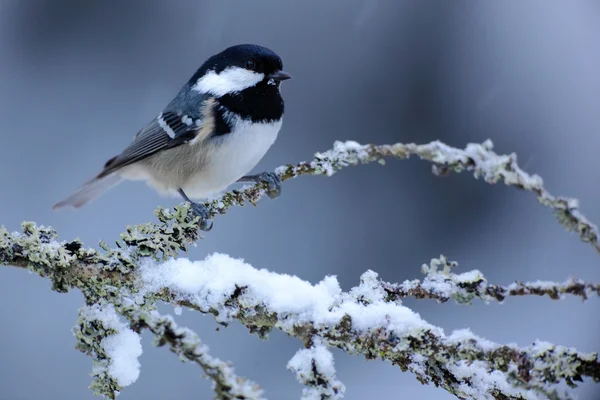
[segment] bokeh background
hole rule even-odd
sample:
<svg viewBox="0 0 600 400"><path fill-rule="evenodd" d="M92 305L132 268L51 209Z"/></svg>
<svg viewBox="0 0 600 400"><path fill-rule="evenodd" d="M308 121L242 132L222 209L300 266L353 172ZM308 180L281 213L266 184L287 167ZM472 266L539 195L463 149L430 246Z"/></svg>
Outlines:
<svg viewBox="0 0 600 400"><path fill-rule="evenodd" d="M248 42L266 45L280 54L294 79L282 85L288 111L279 139L255 170L270 170L282 164L308 159L340 138L374 143L442 141L457 146L492 138L499 153L516 152L525 170L542 175L551 192L580 198L583 211L593 220L600 221L600 171L598 167L600 115L600 7L595 1L407 1L403 0L287 1L158 1L0 0L0 180L2 187L0 223L15 231L24 219L55 227L64 239L80 238L93 247L101 240L114 241L126 225L152 221L155 206L171 206L178 200L161 198L141 183L125 183L82 209L53 212L51 206L97 172L104 162L128 144L134 133L160 111L205 58L229 45ZM465 174L441 179L431 175L429 164L414 160L347 169L331 178L303 177L285 184L280 199L234 210L215 221L215 228L188 255L198 260L213 252L223 252L263 268L298 276L315 283L328 274L337 275L345 290L356 284L362 271L373 268L388 282L419 278L421 264L442 253L459 262L458 272L480 269L491 283L508 284L515 280L565 280L569 275L600 282L600 260L593 250L563 230L531 194L500 185L490 186ZM0 267L0 400L94 399L88 386L91 360L75 349L71 331L83 298L77 291L61 295L50 291L50 283L22 270ZM529 345L537 338L594 352L600 348L600 300L512 298L501 305L476 303L470 307L421 301L407 301L424 319L447 330L470 327L475 333L496 342ZM197 330L216 356L233 361L238 373L260 382L270 399L299 399L302 387L285 365L301 344L276 331L264 342L235 324L216 333L213 319L185 310L177 322ZM168 350L151 346L151 336L144 335L141 377L121 394L121 399L210 399L210 387L196 366L179 362ZM386 398L451 399L445 391L417 383L413 376L381 361L369 361L335 351L338 376L347 386L347 400ZM599 385L584 383L577 392L581 399L600 399Z"/></svg>

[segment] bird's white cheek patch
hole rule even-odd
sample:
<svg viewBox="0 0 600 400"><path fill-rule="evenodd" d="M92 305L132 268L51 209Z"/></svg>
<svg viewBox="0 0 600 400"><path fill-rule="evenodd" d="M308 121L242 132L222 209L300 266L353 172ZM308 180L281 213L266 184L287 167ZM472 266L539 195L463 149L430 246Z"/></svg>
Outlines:
<svg viewBox="0 0 600 400"><path fill-rule="evenodd" d="M216 96L221 96L228 94L239 92L255 85L264 79L264 74L251 71L237 67L232 67L224 70L219 73L212 71L207 72L203 77L201 77L193 87L194 90L204 93L209 93Z"/></svg>

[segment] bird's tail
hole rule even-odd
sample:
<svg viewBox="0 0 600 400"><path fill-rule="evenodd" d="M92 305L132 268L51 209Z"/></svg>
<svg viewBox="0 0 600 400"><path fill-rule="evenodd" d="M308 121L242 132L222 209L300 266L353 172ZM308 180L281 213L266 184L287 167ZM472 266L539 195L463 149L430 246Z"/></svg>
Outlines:
<svg viewBox="0 0 600 400"><path fill-rule="evenodd" d="M54 210L67 206L71 206L77 208L96 198L109 189L117 185L122 181L121 177L114 173L109 175L95 178L86 183L67 198L57 203L53 207Z"/></svg>

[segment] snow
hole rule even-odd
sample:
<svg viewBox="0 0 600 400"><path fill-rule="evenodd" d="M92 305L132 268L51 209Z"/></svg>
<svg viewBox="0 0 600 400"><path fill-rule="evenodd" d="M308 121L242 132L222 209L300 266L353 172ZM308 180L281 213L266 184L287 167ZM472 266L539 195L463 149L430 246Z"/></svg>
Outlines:
<svg viewBox="0 0 600 400"><path fill-rule="evenodd" d="M102 340L102 345L107 355L111 360L108 370L108 373L122 386L127 386L133 383L138 379L140 372L140 365L138 358L142 353L142 348L139 335L129 329L125 329Z"/></svg>
<svg viewBox="0 0 600 400"><path fill-rule="evenodd" d="M462 346L469 346L469 343L477 342L477 347L485 351L490 352L494 350L497 346L496 344L490 341L477 336L471 332L471 330L467 328L455 330L449 335L447 339L447 343L452 344L459 344Z"/></svg>
<svg viewBox="0 0 600 400"><path fill-rule="evenodd" d="M411 356L411 362L409 365L410 370L415 373L421 375L425 375L426 373L424 365L426 360L427 362L427 358L421 354L417 353Z"/></svg>
<svg viewBox="0 0 600 400"><path fill-rule="evenodd" d="M237 287L249 287L240 299L246 304L266 304L270 310L279 313L297 313L307 320L317 314L322 315L327 314L327 310L341 294L341 289L335 277L327 277L314 286L298 277L282 274L275 274L263 269L257 270L240 259L235 259L223 254L216 253L201 261L192 262L187 257L168 261L161 265L148 260L141 268L144 290L156 292L165 287L170 288L180 295L182 299L189 300L205 309L221 305L234 293Z"/></svg>
<svg viewBox="0 0 600 400"><path fill-rule="evenodd" d="M533 354L542 353L544 353L553 351L557 346L553 344L546 341L542 341L538 339L536 339L536 340L531 348Z"/></svg>
<svg viewBox="0 0 600 400"><path fill-rule="evenodd" d="M333 400L343 398L345 390L345 386L336 379L333 356L329 350L319 342L318 342L310 348L298 350L297 352L287 364L287 368L295 372L298 380L305 385L311 382L318 382L317 384L303 389L302 400L320 400L324 398Z"/></svg>
<svg viewBox="0 0 600 400"><path fill-rule="evenodd" d="M495 396L491 393L494 388L505 395L520 396L529 400L544 399L536 391L518 388L510 384L507 380L507 375L498 370L494 371L489 371L486 363L477 360L469 362L470 361L462 360L453 365L449 365L449 369L454 376L459 379L464 379L465 381L459 384L459 389L470 398L475 399L484 399L495 400Z"/></svg>
<svg viewBox="0 0 600 400"><path fill-rule="evenodd" d="M459 274L458 274L454 277L455 281L462 283L472 283L481 281L485 281L485 278L484 278L482 273L478 270L473 270L466 272Z"/></svg>
<svg viewBox="0 0 600 400"><path fill-rule="evenodd" d="M95 304L86 309L85 316L88 321L97 320L101 322L105 330L114 330L118 332L106 337L101 341L101 346L104 350L109 360L107 371L109 375L115 379L120 386L127 386L132 384L138 379L140 372L140 364L138 359L142 353L141 339L139 335L130 329L120 320L118 315L112 304Z"/></svg>
<svg viewBox="0 0 600 400"><path fill-rule="evenodd" d="M552 290L556 288L557 287L557 283L556 282L548 281L536 280L538 281L528 282L527 281L526 286L532 288L537 288L541 290ZM514 285L513 283L511 286Z"/></svg>
<svg viewBox="0 0 600 400"><path fill-rule="evenodd" d="M448 276L435 273L437 274L431 274L426 277L421 284L421 287L428 292L439 296L445 298L450 298L452 294L456 292L456 285L450 280Z"/></svg>
<svg viewBox="0 0 600 400"><path fill-rule="evenodd" d="M225 306L226 302L238 288L244 288L238 297L238 302L247 308L263 305L280 316L278 324L284 329L290 329L296 324L311 322L317 327L324 325L336 325L346 314L352 318L352 328L364 331L384 326L402 335L419 329L436 329L421 319L419 315L408 308L398 304L385 302L383 290L376 291L372 288L376 273L363 274L363 283L351 293L343 293L335 276L328 276L318 283L314 285L295 276L274 273L264 269L257 269L239 259L235 259L227 255L216 253L203 260L193 262L186 258L171 260L161 264L148 260L140 267L144 291L158 292L163 288L170 288L177 298L189 301L205 310L214 309L219 311L219 318L226 320L232 317L233 308ZM360 293L369 299L369 304L358 303L356 293Z"/></svg>
<svg viewBox="0 0 600 400"><path fill-rule="evenodd" d="M315 361L318 371L327 376L331 376L335 374L333 356L329 350L322 345L314 346L308 349L300 349L288 363L287 367L300 373L308 375L312 374L312 362Z"/></svg>
<svg viewBox="0 0 600 400"><path fill-rule="evenodd" d="M371 270L369 270L361 275L360 280L361 284L357 287L355 287L351 290L350 294L359 299L365 302L372 303L380 300L384 298L385 294L382 288L378 279L378 274Z"/></svg>

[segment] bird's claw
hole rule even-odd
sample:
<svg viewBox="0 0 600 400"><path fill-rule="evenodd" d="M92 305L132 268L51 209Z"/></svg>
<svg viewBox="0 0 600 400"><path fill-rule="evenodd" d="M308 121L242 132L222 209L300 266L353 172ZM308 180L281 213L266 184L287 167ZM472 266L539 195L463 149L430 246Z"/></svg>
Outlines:
<svg viewBox="0 0 600 400"><path fill-rule="evenodd" d="M274 199L280 196L281 192L281 186L282 182L280 177L276 174L272 172L264 172L257 175L256 176L258 182L263 182L267 184L267 195L270 199Z"/></svg>
<svg viewBox="0 0 600 400"><path fill-rule="evenodd" d="M191 202L191 209L196 215L200 217L199 226L200 229L207 232L211 230L213 226L213 222L211 218L210 212L207 207L203 204Z"/></svg>

